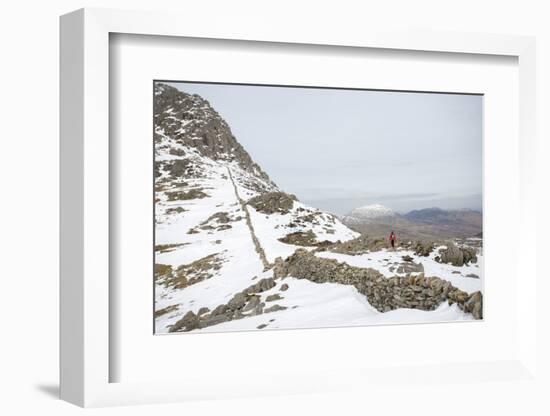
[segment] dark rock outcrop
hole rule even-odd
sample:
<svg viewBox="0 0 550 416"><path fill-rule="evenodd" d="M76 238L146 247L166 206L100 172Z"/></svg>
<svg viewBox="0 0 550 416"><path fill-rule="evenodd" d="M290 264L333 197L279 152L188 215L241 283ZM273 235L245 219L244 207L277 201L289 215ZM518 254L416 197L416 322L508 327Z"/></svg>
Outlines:
<svg viewBox="0 0 550 416"><path fill-rule="evenodd" d="M312 230L305 231L299 231L288 234L284 237L277 239L283 243L301 246L315 246L317 243L317 237Z"/></svg>
<svg viewBox="0 0 550 416"><path fill-rule="evenodd" d="M155 142L160 143L163 135L171 138L179 145L196 149L202 155L217 160L236 161L242 169L262 179L267 182L271 182L268 176L252 159L245 149L236 139L227 123L212 107L208 101L196 94L188 94L166 84L157 82L154 86L154 110ZM186 169L185 162L177 162L175 174Z"/></svg>
<svg viewBox="0 0 550 416"><path fill-rule="evenodd" d="M274 191L261 194L248 200L247 204L255 208L259 212L270 214L279 213L284 214L289 213L293 206L294 202L298 199L293 195L278 191Z"/></svg>

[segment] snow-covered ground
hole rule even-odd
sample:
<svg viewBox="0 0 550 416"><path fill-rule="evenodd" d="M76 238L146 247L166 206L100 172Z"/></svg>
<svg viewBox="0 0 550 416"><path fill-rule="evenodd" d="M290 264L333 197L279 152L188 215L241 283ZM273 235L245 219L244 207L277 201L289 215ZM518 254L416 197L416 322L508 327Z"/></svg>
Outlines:
<svg viewBox="0 0 550 416"><path fill-rule="evenodd" d="M156 320L156 332L161 333L167 331L169 325L174 323L190 310L196 313L202 307L213 309L220 304L225 303L237 292L251 285L251 278L263 272L263 266L257 254L241 207L238 202L229 178L222 177L224 170L220 169L216 178L196 180L195 184L202 186L209 196L205 198L159 204L163 207L171 207L182 206L186 211L157 224L155 232L156 244L184 244L174 250L162 253L157 252L155 263L172 265L175 269L181 265L188 264L213 254L219 254L223 261L219 270L210 278L182 289L175 289L158 283L155 288L156 300L154 309L159 310L177 304L178 309L160 316ZM231 228L224 230L201 230L197 233L189 234L188 231L198 226L216 212L227 212L231 217L241 219L230 222Z"/></svg>
<svg viewBox="0 0 550 416"><path fill-rule="evenodd" d="M181 289L177 289L160 284L155 285L155 307L157 311L176 306L178 308L156 317L156 333L163 333L189 311L196 313L205 306L212 310L217 306L228 302L233 295L255 283L259 276L266 277L261 259L255 249L250 230L246 222L246 215L239 201L229 173L235 178L238 196L245 201L259 193L242 185L258 178L252 178L235 163L214 161L200 155L192 149L187 149L166 138L164 142L165 149L176 149L182 152L178 157L161 151L157 161L169 161L188 158L204 170L203 177L186 179L183 187L169 187L157 192L155 241L156 245L179 244L164 252L156 252L155 263L169 265L174 268L194 262L207 256L216 254L222 259L221 268L210 278ZM297 218L314 213L317 223L310 226L320 240L348 240L358 235L332 216L296 202L291 213L264 215L248 205L246 209L250 212L252 225L269 261L273 262L276 257L290 255L299 247L283 243L277 240L292 232L306 229L306 227L289 228L288 224ZM233 219L229 224L232 228L221 230L204 230L200 228L211 216L218 213L226 213ZM172 191L198 189L206 193L206 197L187 200L170 201L167 195ZM170 184L170 175L163 171L158 180L160 184ZM222 330L219 324L204 330ZM181 213L169 213L178 208L184 209ZM309 282L302 282L313 287L317 286ZM253 322L252 318L238 320ZM319 323L323 324L323 319L319 317Z"/></svg>
<svg viewBox="0 0 550 416"><path fill-rule="evenodd" d="M228 322L199 330L195 332L208 332L252 330L261 325L266 325L265 329L289 329L390 324L439 322L471 320L472 316L460 310L456 304L451 306L443 302L438 309L429 312L416 309L399 309L384 313L379 312L370 305L365 296L359 293L353 286L331 283L316 284L307 280L289 277L282 280L272 289L262 294L263 298L271 294L279 293L284 299L272 302L288 308L285 310ZM280 292L279 288L285 282L290 288L284 292Z"/></svg>
<svg viewBox="0 0 550 416"><path fill-rule="evenodd" d="M234 295L263 278L272 276L272 271L264 272L264 266L255 249L244 211L237 197L228 169L236 179L235 183L239 197L245 201L259 193L244 186L249 174L234 164L216 162L185 149L185 157L190 157L206 171L203 178L187 179L183 190L197 188L206 193L206 197L187 200L168 201L166 192L157 192L158 201L156 207L157 223L155 233L156 245L179 244L176 248L156 253L156 263L170 265L175 269L213 254L219 255L221 266L210 278L181 289L156 284L156 311L171 307L171 311L156 317L156 333L164 333L190 310L196 313L203 307L214 308L229 301ZM267 329L302 328L424 322L435 322L473 319L471 315L463 313L456 305L441 304L439 308L430 312L413 309L400 309L384 313L379 312L370 305L366 297L350 286L333 283L316 284L307 280L290 277L277 282L277 286L259 295L267 307L276 304L288 309L231 321L192 331L205 332L252 330L261 326ZM277 213L268 215L246 205L253 228L269 262L290 256L299 246L284 243L278 240L291 232L312 230L320 241L347 241L360 235L345 226L337 218L296 201L288 214ZM426 276L436 276L449 281L456 287L469 293L482 290L482 278L465 277L472 273L481 277L483 257L478 255L478 263L460 267L435 262L436 249L429 257L419 257L409 250L381 250L358 255L339 254L328 251L316 253L319 257L335 259L353 266L376 269L386 277L397 275L396 269L406 255L412 256L415 263L421 262ZM228 229L199 229L213 214L225 212L232 220ZM289 226L296 218L314 215L315 222ZM266 302L267 296L279 293L282 299L272 302ZM178 160L174 155L164 155L159 160ZM288 291L280 291L281 283L288 283ZM179 213L167 213L179 207L185 211ZM167 188L170 192L181 188ZM188 233L193 229L199 232Z"/></svg>

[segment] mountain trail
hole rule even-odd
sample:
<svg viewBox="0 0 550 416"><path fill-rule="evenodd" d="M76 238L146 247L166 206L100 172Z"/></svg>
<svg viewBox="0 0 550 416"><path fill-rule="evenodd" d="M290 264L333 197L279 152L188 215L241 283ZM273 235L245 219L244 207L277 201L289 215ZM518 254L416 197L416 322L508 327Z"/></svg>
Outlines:
<svg viewBox="0 0 550 416"><path fill-rule="evenodd" d="M271 268L272 264L268 261L264 250L261 245L256 235L246 203L240 196L238 192L237 187L233 178L231 171L229 167L227 167L228 174L233 186L236 197L245 213L246 218L246 222L250 232L253 243L263 265L265 269Z"/></svg>

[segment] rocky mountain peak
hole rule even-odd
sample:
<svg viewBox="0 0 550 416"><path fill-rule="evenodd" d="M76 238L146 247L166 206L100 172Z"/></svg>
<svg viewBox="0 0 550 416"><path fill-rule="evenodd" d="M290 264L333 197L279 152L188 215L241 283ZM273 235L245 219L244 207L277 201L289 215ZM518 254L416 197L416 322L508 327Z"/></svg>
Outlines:
<svg viewBox="0 0 550 416"><path fill-rule="evenodd" d="M236 161L242 169L263 180L271 182L268 176L252 159L248 153L236 139L227 123L210 104L207 100L196 94L188 94L166 84L156 82L154 88L154 107L155 143L162 145L164 137L169 138L178 144L195 149L202 155L214 160Z"/></svg>

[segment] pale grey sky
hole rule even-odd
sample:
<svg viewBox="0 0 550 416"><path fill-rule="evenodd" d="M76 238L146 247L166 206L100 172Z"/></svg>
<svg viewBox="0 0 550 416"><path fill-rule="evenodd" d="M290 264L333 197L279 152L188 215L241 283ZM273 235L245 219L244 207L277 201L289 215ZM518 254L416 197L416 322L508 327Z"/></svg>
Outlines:
<svg viewBox="0 0 550 416"><path fill-rule="evenodd" d="M482 97L473 95L392 92L211 84L181 83L169 83L182 91L199 94L207 100L229 124L234 135L256 161L284 191L296 194L301 201L336 214L345 214L356 207L372 203L380 203L400 212L429 207L482 209Z"/></svg>

